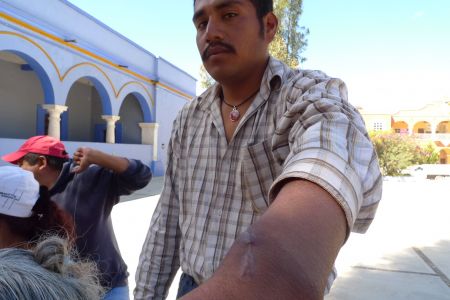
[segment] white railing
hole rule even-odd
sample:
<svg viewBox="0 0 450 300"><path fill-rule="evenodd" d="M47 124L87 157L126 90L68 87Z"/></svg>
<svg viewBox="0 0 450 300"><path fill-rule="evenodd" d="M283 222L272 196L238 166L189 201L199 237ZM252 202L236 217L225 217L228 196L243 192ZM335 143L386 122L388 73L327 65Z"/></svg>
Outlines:
<svg viewBox="0 0 450 300"><path fill-rule="evenodd" d="M438 141L445 145L446 146L450 144L450 133L434 133L436 134L428 133L419 133L421 134L416 133L412 135L412 136L417 139L434 141Z"/></svg>

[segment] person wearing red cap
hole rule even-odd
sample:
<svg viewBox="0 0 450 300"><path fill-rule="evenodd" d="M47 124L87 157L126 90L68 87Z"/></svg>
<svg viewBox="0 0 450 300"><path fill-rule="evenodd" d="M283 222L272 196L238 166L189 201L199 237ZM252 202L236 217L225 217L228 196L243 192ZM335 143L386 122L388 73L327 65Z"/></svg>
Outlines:
<svg viewBox="0 0 450 300"><path fill-rule="evenodd" d="M150 168L138 160L110 155L98 150L86 147L81 147L76 150L71 160L62 142L50 136L34 136L27 140L17 151L3 156L3 160L18 165L23 169L31 171L39 184L48 188L53 201L72 215L75 223L77 237L76 242L77 249L82 258L94 260L98 265L101 274L100 283L109 291L103 299L129 299L127 279L128 275L127 267L121 256L113 230L110 216L113 206L120 201L120 196L129 194L147 185L151 178Z"/></svg>

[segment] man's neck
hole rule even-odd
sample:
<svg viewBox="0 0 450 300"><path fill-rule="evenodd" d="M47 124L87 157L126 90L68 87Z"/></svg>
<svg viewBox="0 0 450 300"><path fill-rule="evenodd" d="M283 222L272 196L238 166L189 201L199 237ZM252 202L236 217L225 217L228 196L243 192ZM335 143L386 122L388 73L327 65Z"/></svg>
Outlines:
<svg viewBox="0 0 450 300"><path fill-rule="evenodd" d="M232 80L225 82L220 83L222 88L222 93L225 100L232 105L239 105L243 100L251 95L260 88L261 82L265 72L268 63L268 59L264 64L261 64L259 68L254 69L247 75L249 76L244 76L244 79L241 78L236 80Z"/></svg>
<svg viewBox="0 0 450 300"><path fill-rule="evenodd" d="M45 174L40 182L40 184L46 187L50 190L56 183L58 179L61 172L62 171L53 170L49 170L47 174Z"/></svg>

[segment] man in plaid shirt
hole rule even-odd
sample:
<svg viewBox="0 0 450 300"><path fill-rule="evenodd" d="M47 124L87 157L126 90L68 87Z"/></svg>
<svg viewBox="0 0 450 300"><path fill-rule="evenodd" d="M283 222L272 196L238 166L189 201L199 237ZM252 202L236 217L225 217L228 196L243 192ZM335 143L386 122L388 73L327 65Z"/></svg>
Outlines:
<svg viewBox="0 0 450 300"><path fill-rule="evenodd" d="M347 91L344 83L319 71L293 70L268 55L268 46L276 33L278 21L274 14L272 0L195 0L193 21L197 31L197 44L205 67L217 83L182 109L175 120L168 152L169 161L166 172L164 187L142 250L136 277L135 299L164 299L178 267L183 270L178 295L184 299L321 299L329 289L336 275L333 265L338 253L351 231L364 232L371 223L381 196L382 179L375 152L360 115L347 101Z"/></svg>

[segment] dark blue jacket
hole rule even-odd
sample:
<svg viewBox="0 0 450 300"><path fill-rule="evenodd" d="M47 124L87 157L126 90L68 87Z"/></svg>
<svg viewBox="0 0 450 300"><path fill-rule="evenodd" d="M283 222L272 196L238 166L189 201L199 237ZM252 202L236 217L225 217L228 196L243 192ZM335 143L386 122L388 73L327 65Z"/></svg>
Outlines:
<svg viewBox="0 0 450 300"><path fill-rule="evenodd" d="M77 237L76 246L81 258L86 258L96 262L100 272L100 283L108 289L126 285L128 276L127 267L121 256L114 233L110 216L113 206L119 202L121 195L127 195L146 186L151 178L151 172L148 166L137 160L129 160L130 164L126 171L119 174L96 165L92 165L81 173L77 174L71 172L72 160L65 164L57 181L50 191L52 198L59 206L72 215L75 224Z"/></svg>

